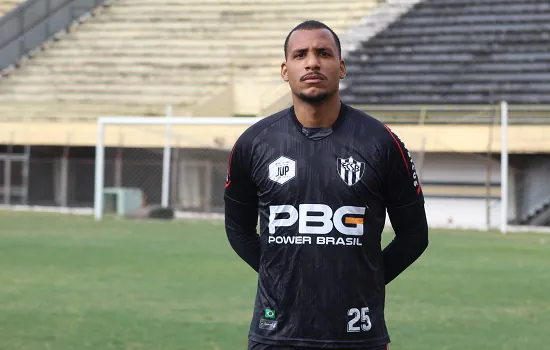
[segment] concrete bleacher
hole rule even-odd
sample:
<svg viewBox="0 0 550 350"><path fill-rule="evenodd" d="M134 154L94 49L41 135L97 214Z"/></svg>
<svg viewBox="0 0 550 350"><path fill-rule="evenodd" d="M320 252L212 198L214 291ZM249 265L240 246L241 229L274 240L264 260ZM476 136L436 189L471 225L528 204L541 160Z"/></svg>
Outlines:
<svg viewBox="0 0 550 350"><path fill-rule="evenodd" d="M249 84L280 84L279 67L284 57L283 48L284 39L290 29L303 20L310 19L310 14L326 23L340 34L376 7L376 1L355 0L344 3L336 0L313 2L306 0L261 1L235 0L210 0L206 1L172 0L117 0L65 36L0 80L0 115L16 118L33 117L83 118L107 115L163 115L166 104L172 104L176 115L192 115L196 106L203 105L233 83L245 82Z"/></svg>
<svg viewBox="0 0 550 350"><path fill-rule="evenodd" d="M357 106L396 105L479 105L495 104L505 99L510 104L523 105L550 104L550 3L546 0L428 0L420 3L380 34L364 43L347 57L348 74L342 94L344 100Z"/></svg>
<svg viewBox="0 0 550 350"><path fill-rule="evenodd" d="M4 14L11 10L21 3L24 0L0 0L0 17Z"/></svg>

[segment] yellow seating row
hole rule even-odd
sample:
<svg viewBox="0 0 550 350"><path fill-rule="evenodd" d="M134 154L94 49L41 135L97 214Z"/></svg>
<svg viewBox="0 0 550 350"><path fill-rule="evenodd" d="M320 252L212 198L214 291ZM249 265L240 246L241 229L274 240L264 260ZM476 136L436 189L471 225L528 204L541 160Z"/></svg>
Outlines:
<svg viewBox="0 0 550 350"><path fill-rule="evenodd" d="M217 96L234 83L246 83L245 90L250 91L250 84L265 84L257 92L261 95L274 82L281 83L279 67L284 58L283 53L284 40L289 30L300 22L312 16L327 23L339 34L356 23L376 6L376 0L329 1L285 0L274 1L226 0L193 1L185 0L118 0L99 11L94 11L95 15L59 40L49 44L47 49L26 62L9 75L0 80L0 104L5 106L18 105L18 116L39 116L42 112L45 118L78 113L82 116L99 116L123 113L126 109L114 109L112 113L104 108L79 108L77 104L132 106L131 112L135 115L146 115L164 110L166 104L172 104L186 111L209 104L208 99ZM1 117L12 118L14 109L0 109ZM225 114L230 115L234 112L229 105ZM31 108L32 104L39 104L41 108Z"/></svg>

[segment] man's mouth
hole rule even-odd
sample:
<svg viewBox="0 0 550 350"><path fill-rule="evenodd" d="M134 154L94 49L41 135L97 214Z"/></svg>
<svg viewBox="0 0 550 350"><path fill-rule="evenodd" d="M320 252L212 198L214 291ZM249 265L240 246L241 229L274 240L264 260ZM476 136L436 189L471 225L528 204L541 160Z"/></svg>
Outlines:
<svg viewBox="0 0 550 350"><path fill-rule="evenodd" d="M301 81L306 81L312 83L320 82L326 79L325 78L323 75L317 74L309 74L302 77Z"/></svg>

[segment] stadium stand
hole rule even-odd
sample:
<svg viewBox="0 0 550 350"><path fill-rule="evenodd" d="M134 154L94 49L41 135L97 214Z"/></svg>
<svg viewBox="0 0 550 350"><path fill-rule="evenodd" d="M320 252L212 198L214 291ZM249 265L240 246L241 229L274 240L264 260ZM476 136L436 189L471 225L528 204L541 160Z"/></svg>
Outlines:
<svg viewBox="0 0 550 350"><path fill-rule="evenodd" d="M364 43L347 57L349 76L344 85L343 100L365 109L367 105L480 105L495 104L504 99L511 105L550 104L550 25L550 3L546 0L427 0L420 3L378 35Z"/></svg>
<svg viewBox="0 0 550 350"><path fill-rule="evenodd" d="M22 2L22 0L0 0L0 17L7 12L18 5L18 4Z"/></svg>
<svg viewBox="0 0 550 350"><path fill-rule="evenodd" d="M231 84L246 81L250 91L260 84L268 87L276 81L280 84L279 67L283 59L282 48L285 36L292 27L312 14L341 33L364 16L376 6L376 1L355 0L344 3L334 0L319 2L300 0L271 1L219 0L199 1L177 0L118 0L109 6L59 40L49 44L49 48L27 61L18 69L0 81L0 114L21 117L57 117L61 118L96 117L102 115L163 115L167 104L172 104L176 115L194 115L194 106L211 105L210 100L226 90ZM231 104L224 109L231 114Z"/></svg>
<svg viewBox="0 0 550 350"><path fill-rule="evenodd" d="M534 137L536 132L526 130L524 124L536 124L543 130L550 122L550 2L546 0L426 0L416 4L398 19L374 36L366 36L362 43L346 53L348 76L342 85L342 99L347 102L387 122L406 124L447 124L456 135L460 134L457 124L499 124L499 103L506 100L509 104L510 124L522 124L514 133L525 140L532 134L534 144L542 141ZM514 195L517 199L515 210L515 222L526 225L548 225L550 221L550 189L547 185L549 168L548 158L535 158L527 156L518 156L519 161L512 162L515 184ZM447 186L441 189L444 196L456 196L452 191L459 190L465 192L471 184L462 182L457 186L448 186L449 179L439 183L440 176L423 182L428 196L439 195L437 184ZM452 142L442 136L447 128L441 125L426 139L439 140L457 146L458 152L465 152L464 141L456 140ZM477 126L468 125L470 131L460 135L469 144L473 139L472 133ZM447 153L448 158L458 159L456 154ZM401 133L410 142L416 138Z"/></svg>
<svg viewBox="0 0 550 350"><path fill-rule="evenodd" d="M550 169L549 157L537 155L532 155L529 157L524 158L517 168L521 170L516 176L517 182L516 186L522 190L516 193L519 206L519 214L517 222L521 224L538 226L545 225L550 225L550 186L548 186L548 176Z"/></svg>

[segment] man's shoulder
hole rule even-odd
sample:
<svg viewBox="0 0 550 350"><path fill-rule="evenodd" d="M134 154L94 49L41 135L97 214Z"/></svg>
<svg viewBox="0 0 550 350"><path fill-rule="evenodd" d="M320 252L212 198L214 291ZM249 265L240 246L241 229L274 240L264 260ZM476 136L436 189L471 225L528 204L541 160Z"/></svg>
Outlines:
<svg viewBox="0 0 550 350"><path fill-rule="evenodd" d="M361 130L362 125L364 130L368 130L369 138L382 148L397 149L401 152L406 151L405 143L392 128L385 123L362 111L348 106L353 122L358 123L357 127L354 126L353 130Z"/></svg>
<svg viewBox="0 0 550 350"><path fill-rule="evenodd" d="M265 117L246 128L239 138L238 142L243 142L247 143L249 142L253 142L256 137L263 131L269 128L279 120L284 117L288 115L289 110L288 108L278 112Z"/></svg>
<svg viewBox="0 0 550 350"><path fill-rule="evenodd" d="M348 111L349 119L353 126L353 130L361 134L361 137L364 137L366 131L368 133L368 137L375 140L381 144L386 144L392 140L393 132L389 126L375 117L363 111L347 105Z"/></svg>
<svg viewBox="0 0 550 350"><path fill-rule="evenodd" d="M360 110L349 105L345 105L348 109L348 115L351 116L351 122L366 125L372 128L385 129L385 125L383 122L371 115L362 110Z"/></svg>

